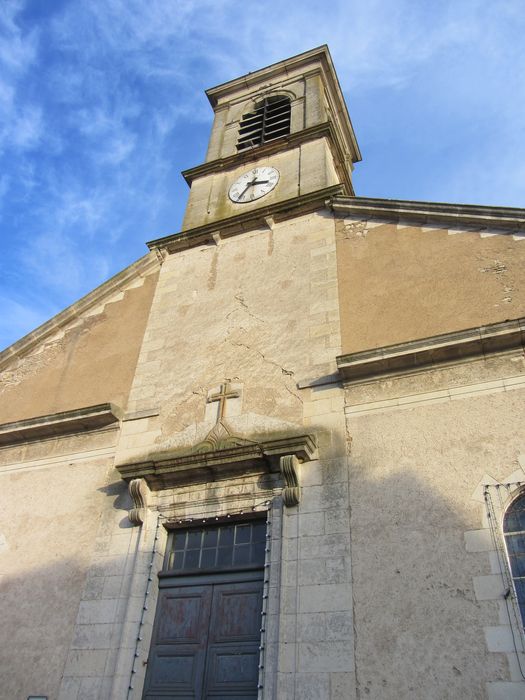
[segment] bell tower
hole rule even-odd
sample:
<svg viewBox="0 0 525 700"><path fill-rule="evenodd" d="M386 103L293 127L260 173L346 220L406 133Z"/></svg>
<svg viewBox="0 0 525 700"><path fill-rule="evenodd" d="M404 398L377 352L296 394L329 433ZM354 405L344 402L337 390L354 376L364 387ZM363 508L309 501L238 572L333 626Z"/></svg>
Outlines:
<svg viewBox="0 0 525 700"><path fill-rule="evenodd" d="M183 233L203 227L221 229L239 225L244 228L259 218L289 215L336 194L354 195L351 176L354 165L361 157L346 106L327 45L317 48L210 89L206 92L215 114L205 163L182 172L191 189L183 224Z"/></svg>

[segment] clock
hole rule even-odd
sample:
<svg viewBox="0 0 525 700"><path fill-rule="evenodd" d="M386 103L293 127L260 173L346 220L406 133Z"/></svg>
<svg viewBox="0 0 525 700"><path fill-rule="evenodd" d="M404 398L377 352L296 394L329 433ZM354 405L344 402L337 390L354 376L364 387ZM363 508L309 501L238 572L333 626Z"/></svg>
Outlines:
<svg viewBox="0 0 525 700"><path fill-rule="evenodd" d="M240 176L231 186L229 190L229 196L232 201L236 203L247 203L258 199L264 196L274 189L278 182L279 178L279 173L277 169L268 166L256 167Z"/></svg>

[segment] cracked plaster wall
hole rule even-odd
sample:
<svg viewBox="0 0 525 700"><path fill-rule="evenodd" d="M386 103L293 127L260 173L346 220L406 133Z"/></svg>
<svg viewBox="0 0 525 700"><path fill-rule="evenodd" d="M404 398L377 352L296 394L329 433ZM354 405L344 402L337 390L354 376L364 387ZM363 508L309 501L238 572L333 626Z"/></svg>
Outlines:
<svg viewBox="0 0 525 700"><path fill-rule="evenodd" d="M176 253L165 260L153 303L130 398L129 411L157 409L160 415L149 419L148 435L124 437L120 447L140 454L142 444L150 450L154 431L154 449L160 449L170 435L204 420L207 391L226 379L243 384L242 412L263 415L300 425L303 418L303 400L296 383L313 375L322 376L335 369L334 360L340 346L337 308L333 218L325 213L316 213L276 225L272 229L256 230L210 245Z"/></svg>
<svg viewBox="0 0 525 700"><path fill-rule="evenodd" d="M525 242L515 236L487 231L466 231L411 226L374 221L338 219L337 226L338 273L340 284L340 293L343 353L350 353L520 317L525 314Z"/></svg>
<svg viewBox="0 0 525 700"><path fill-rule="evenodd" d="M298 383L333 377L340 348L334 219L326 210L219 241L218 245L197 247L170 255L163 265L130 396L130 418L123 422L116 463L145 459L171 449L190 450L213 426L206 398L227 378L240 396L227 402L224 421L241 437L304 430L318 437L319 458L301 465L302 495L300 505L284 509L281 520L272 508L272 525L277 549L272 551L266 637L264 699L291 700L309 695L332 700L355 697L350 556L348 517L348 477L342 389L332 384L299 390ZM279 507L282 479L260 475L229 479L223 473L214 483L167 489L151 496L161 513L172 517L215 517L259 505L269 499ZM122 664L134 658L122 651ZM140 698L139 682L133 698Z"/></svg>

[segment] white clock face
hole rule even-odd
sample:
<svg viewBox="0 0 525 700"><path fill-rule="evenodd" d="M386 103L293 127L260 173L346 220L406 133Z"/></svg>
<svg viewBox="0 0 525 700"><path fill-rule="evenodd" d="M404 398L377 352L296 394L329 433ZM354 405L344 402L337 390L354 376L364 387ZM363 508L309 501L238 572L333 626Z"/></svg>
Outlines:
<svg viewBox="0 0 525 700"><path fill-rule="evenodd" d="M259 199L274 189L278 182L279 178L279 172L273 167L266 166L264 167L256 167L240 176L231 186L229 192L229 196L232 201L238 203L247 203Z"/></svg>

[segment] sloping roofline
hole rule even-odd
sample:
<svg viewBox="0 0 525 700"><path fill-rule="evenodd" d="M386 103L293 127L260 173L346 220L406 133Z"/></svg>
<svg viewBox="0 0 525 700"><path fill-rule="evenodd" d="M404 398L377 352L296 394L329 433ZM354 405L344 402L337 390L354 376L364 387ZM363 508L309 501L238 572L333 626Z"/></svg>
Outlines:
<svg viewBox="0 0 525 700"><path fill-rule="evenodd" d="M160 261L156 255L149 252L61 311L0 352L0 371L4 369L13 359L22 357L39 343L94 307L100 304L103 300L120 291L124 291L127 285L134 279L148 275L153 270L160 267Z"/></svg>

